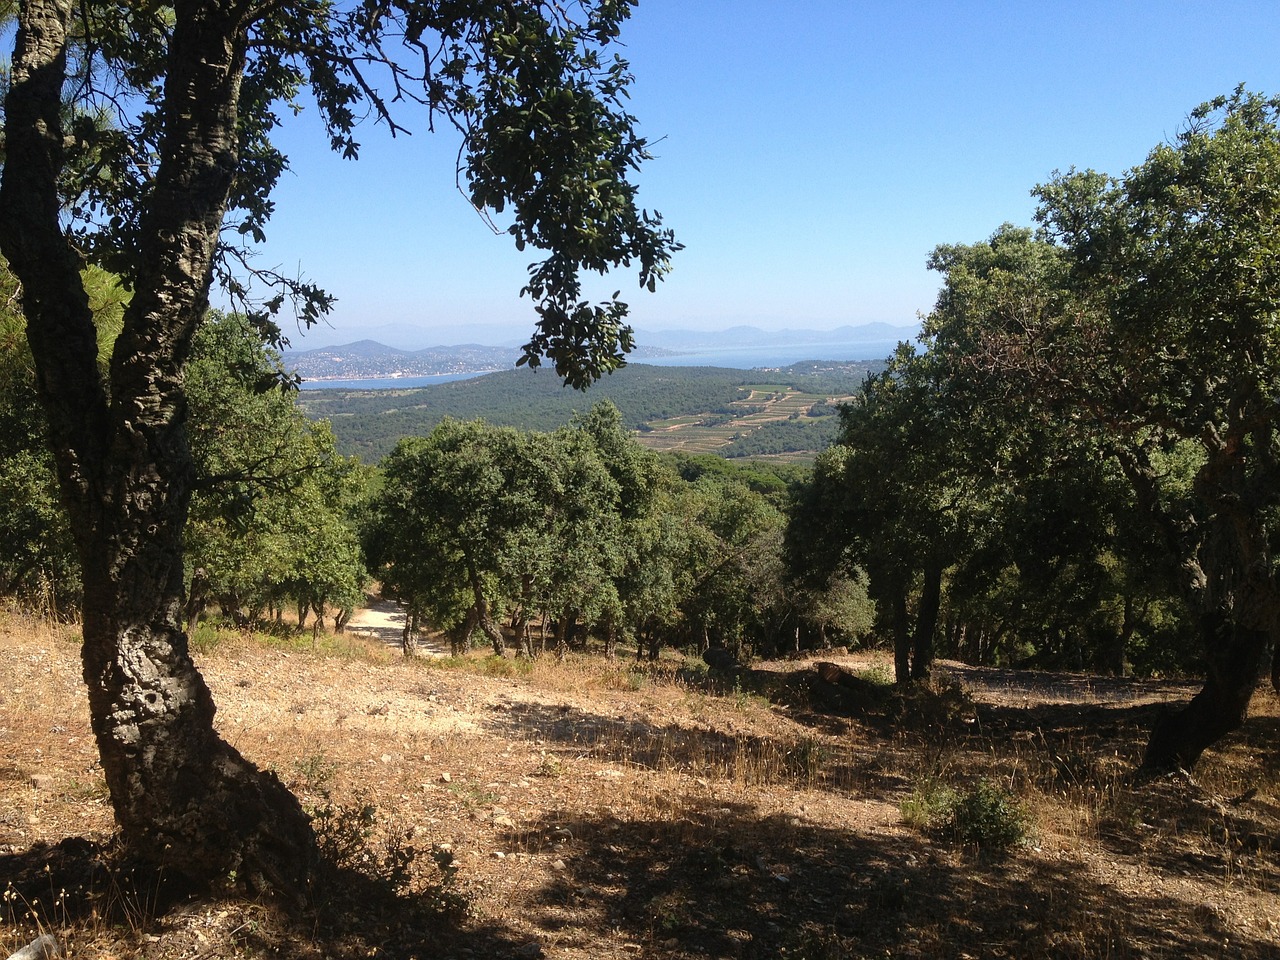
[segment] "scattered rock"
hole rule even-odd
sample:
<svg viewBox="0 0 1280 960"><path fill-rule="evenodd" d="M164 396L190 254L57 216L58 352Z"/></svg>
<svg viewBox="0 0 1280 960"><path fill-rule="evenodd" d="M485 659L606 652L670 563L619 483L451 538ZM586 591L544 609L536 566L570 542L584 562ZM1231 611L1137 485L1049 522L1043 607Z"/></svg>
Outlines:
<svg viewBox="0 0 1280 960"><path fill-rule="evenodd" d="M47 774L34 774L30 776L29 782L32 788L39 791L46 792L51 791L54 787L54 778Z"/></svg>
<svg viewBox="0 0 1280 960"><path fill-rule="evenodd" d="M451 774L447 772L442 772L439 778L441 782L446 783L451 783L452 779Z"/></svg>
<svg viewBox="0 0 1280 960"><path fill-rule="evenodd" d="M63 952L57 939L52 934L44 934L9 956L8 960L52 960L63 956Z"/></svg>

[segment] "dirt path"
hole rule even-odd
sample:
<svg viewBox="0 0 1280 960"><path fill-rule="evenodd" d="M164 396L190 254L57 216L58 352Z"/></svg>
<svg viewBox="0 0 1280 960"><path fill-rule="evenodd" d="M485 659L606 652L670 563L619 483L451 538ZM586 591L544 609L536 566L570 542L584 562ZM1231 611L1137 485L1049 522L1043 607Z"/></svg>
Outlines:
<svg viewBox="0 0 1280 960"><path fill-rule="evenodd" d="M401 650L402 646L406 615L402 607L396 602L379 598L369 598L367 605L354 613L346 629L351 632L378 639L390 647ZM440 634L425 634L420 631L417 635L417 649L419 654L430 656L449 656L451 652L448 644Z"/></svg>

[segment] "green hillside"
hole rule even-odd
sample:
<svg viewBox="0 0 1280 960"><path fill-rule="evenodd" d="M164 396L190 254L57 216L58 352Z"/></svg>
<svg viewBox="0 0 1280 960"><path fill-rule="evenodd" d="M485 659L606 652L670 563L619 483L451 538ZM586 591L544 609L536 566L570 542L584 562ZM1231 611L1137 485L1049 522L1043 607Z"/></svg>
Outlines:
<svg viewBox="0 0 1280 960"><path fill-rule="evenodd" d="M531 371L524 368L420 388L365 390L337 389L310 390L299 393L299 403L309 417L331 421L341 451L370 463L380 460L402 436L427 435L444 416L465 420L481 418L493 424L536 430L552 431L606 398L618 405L627 428L639 431L647 445L740 455L814 452L827 444L834 433L836 407L826 400L851 395L869 372L882 366L880 361L808 362L770 371L704 367L662 367L633 363L582 392L567 389L549 370ZM791 443L769 442L754 450L748 438L759 429L774 433L791 417L791 425L783 429ZM656 442L679 434L680 442ZM699 431L711 431L710 439L700 438ZM777 412L771 414L766 407L777 403Z"/></svg>

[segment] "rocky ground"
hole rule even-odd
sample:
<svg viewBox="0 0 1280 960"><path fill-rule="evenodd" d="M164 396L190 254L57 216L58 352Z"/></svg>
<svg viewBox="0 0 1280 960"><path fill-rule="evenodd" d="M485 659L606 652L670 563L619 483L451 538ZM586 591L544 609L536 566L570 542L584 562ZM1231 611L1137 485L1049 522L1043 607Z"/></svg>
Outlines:
<svg viewBox="0 0 1280 960"><path fill-rule="evenodd" d="M549 958L1172 957L1280 957L1280 702L1264 691L1248 728L1203 762L1195 778L1137 782L1129 777L1155 711L1195 690L1189 685L942 667L954 679L904 698L887 687L888 664L879 654L825 655L855 678L838 691L821 684L810 660L760 664L737 676L717 678L676 656L651 666L579 655L564 662L400 657L396 624L365 617L366 638L206 638L197 656L219 705L218 727L244 754L277 771L317 814L317 825L369 879L326 895L301 916L243 900L189 901L161 911L154 888L111 870L111 814L88 725L73 630L0 613L0 878L9 923L0 930L0 957L48 931L76 957L476 957ZM978 811L989 820L1025 817L1028 835L1004 853L928 819L929 810L983 785L1014 805ZM384 881L397 864L408 867L407 883L395 891Z"/></svg>

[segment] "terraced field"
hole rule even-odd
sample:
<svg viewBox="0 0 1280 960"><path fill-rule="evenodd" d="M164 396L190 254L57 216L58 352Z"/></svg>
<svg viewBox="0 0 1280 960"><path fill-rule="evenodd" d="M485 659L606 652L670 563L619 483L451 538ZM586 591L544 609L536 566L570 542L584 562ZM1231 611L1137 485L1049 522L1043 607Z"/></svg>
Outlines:
<svg viewBox="0 0 1280 960"><path fill-rule="evenodd" d="M653 450L746 457L757 456L796 461L810 460L828 444L837 422L833 404L852 399L848 396L834 397L801 392L782 384L753 384L747 386L748 395L727 405L729 412L710 412L700 415L686 415L647 422L637 436L640 443ZM794 425L789 438L779 445L790 449L765 449L752 453L752 440L781 424Z"/></svg>

